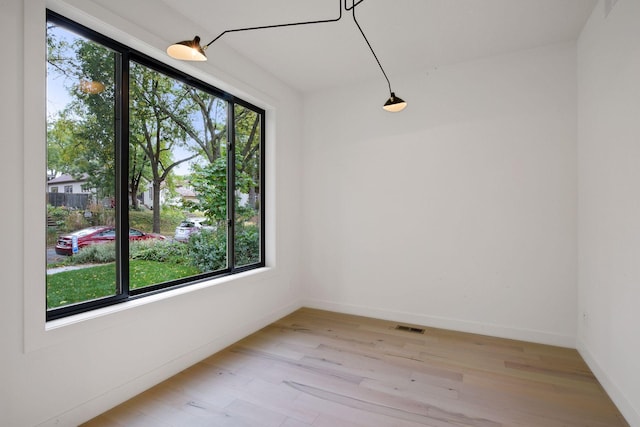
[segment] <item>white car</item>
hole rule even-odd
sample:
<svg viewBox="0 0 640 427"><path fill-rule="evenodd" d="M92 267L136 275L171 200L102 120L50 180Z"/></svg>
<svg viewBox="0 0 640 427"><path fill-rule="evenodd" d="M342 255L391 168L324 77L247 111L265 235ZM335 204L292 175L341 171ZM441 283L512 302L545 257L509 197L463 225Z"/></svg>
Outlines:
<svg viewBox="0 0 640 427"><path fill-rule="evenodd" d="M174 239L178 241L184 242L188 241L191 235L198 232L203 229L215 230L208 219L203 217L197 217L195 218L188 218L184 220L176 227L175 232Z"/></svg>

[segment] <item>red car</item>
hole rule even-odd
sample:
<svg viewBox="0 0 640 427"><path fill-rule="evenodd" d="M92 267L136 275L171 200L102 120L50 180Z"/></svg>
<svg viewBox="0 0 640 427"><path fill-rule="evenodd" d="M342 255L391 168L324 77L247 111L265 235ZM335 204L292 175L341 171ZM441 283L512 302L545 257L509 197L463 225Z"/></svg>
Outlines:
<svg viewBox="0 0 640 427"><path fill-rule="evenodd" d="M55 247L55 252L60 255L73 255L73 250L72 243L74 237L77 237L78 250L89 245L101 243L111 242L115 241L116 232L114 226L95 226L76 231L66 235L60 236ZM153 233L146 233L130 227L129 232L129 240L147 240L151 239L166 240L165 236Z"/></svg>

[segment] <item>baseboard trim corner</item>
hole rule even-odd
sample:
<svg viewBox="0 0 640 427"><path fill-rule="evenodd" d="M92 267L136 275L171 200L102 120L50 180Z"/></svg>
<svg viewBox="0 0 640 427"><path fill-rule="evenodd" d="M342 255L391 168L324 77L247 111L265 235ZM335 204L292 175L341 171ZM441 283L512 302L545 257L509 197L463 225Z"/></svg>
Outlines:
<svg viewBox="0 0 640 427"><path fill-rule="evenodd" d="M602 386L613 402L625 418L626 422L631 426L640 426L640 413L636 410L623 393L615 384L588 349L582 340L578 339L577 344L577 349L582 358L583 358Z"/></svg>

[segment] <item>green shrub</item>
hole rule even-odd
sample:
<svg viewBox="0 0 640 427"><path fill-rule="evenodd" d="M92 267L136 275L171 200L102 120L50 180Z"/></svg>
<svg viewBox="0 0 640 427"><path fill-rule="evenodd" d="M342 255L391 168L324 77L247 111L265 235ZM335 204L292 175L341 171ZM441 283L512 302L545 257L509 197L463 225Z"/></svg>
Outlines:
<svg viewBox="0 0 640 427"><path fill-rule="evenodd" d="M88 209L91 214L91 216L87 219L90 225L104 225L115 226L115 209L111 208L107 208L100 204L95 204L93 203L89 205Z"/></svg>
<svg viewBox="0 0 640 427"><path fill-rule="evenodd" d="M191 235L188 244L189 252L188 256L193 266L197 267L202 272L206 272L219 270L227 267L227 250L226 229L222 227L217 231L213 232L207 230L203 230L199 233ZM257 226L252 224L236 224L235 239L235 262L237 266L242 266L258 262L260 258L260 248L259 231Z"/></svg>
<svg viewBox="0 0 640 427"><path fill-rule="evenodd" d="M74 210L75 211L70 211L65 221L65 230L77 230L85 228L90 225L84 215L84 211Z"/></svg>
<svg viewBox="0 0 640 427"><path fill-rule="evenodd" d="M184 264L188 262L188 248L183 244L178 242L151 240L146 241L131 241L129 248L130 258L141 260L163 262L168 262L176 264ZM80 249L78 253L73 255L69 260L71 264L106 263L115 261L115 243L101 243L87 246Z"/></svg>
<svg viewBox="0 0 640 427"><path fill-rule="evenodd" d="M258 227L253 224L236 224L235 237L235 262L237 266L242 266L258 262L260 258L260 239Z"/></svg>
<svg viewBox="0 0 640 427"><path fill-rule="evenodd" d="M207 272L214 271L226 268L227 264L226 258L226 230L222 227L217 231L203 230L196 234L192 234L187 245L189 252L189 257L191 264L202 272Z"/></svg>
<svg viewBox="0 0 640 427"><path fill-rule="evenodd" d="M193 234L187 244L165 240L132 241L129 246L131 259L177 264L190 264L201 272L208 272L220 270L227 267L227 250L226 227L220 227L218 231L203 230L197 234ZM258 226L251 224L237 224L235 240L236 248L235 254L236 265L241 266L258 262L260 254L260 244ZM115 243L102 243L84 247L76 254L69 258L69 264L97 264L115 262Z"/></svg>
<svg viewBox="0 0 640 427"><path fill-rule="evenodd" d="M53 220L58 227L64 225L69 214L69 212L67 208L60 207L56 207L51 205L47 205L47 216Z"/></svg>
<svg viewBox="0 0 640 427"><path fill-rule="evenodd" d="M149 240L147 241L135 241L130 243L130 258L149 261L166 262L170 262L176 264L182 264L187 263L188 250L187 246L179 242L165 241L157 241Z"/></svg>
<svg viewBox="0 0 640 427"><path fill-rule="evenodd" d="M86 246L80 249L77 254L72 255L70 262L73 264L82 264L105 263L115 262L115 243L102 243Z"/></svg>

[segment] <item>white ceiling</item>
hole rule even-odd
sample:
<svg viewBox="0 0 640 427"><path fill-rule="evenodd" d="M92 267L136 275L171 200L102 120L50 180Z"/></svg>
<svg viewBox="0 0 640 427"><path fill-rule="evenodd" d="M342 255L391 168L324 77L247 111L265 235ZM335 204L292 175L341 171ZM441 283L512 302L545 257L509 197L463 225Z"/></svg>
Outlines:
<svg viewBox="0 0 640 427"><path fill-rule="evenodd" d="M404 74L428 71L438 66L545 45L576 40L597 0L364 0L357 7L357 18L392 83ZM301 92L311 92L364 80L384 79L375 61L353 21L351 12L344 12L340 22L231 33L225 35L207 50L209 61L215 61L216 45L224 43ZM132 1L128 0L95 0L103 7L173 41L189 39L198 34L205 44L226 29L333 18L338 16L340 0L163 0Z"/></svg>

